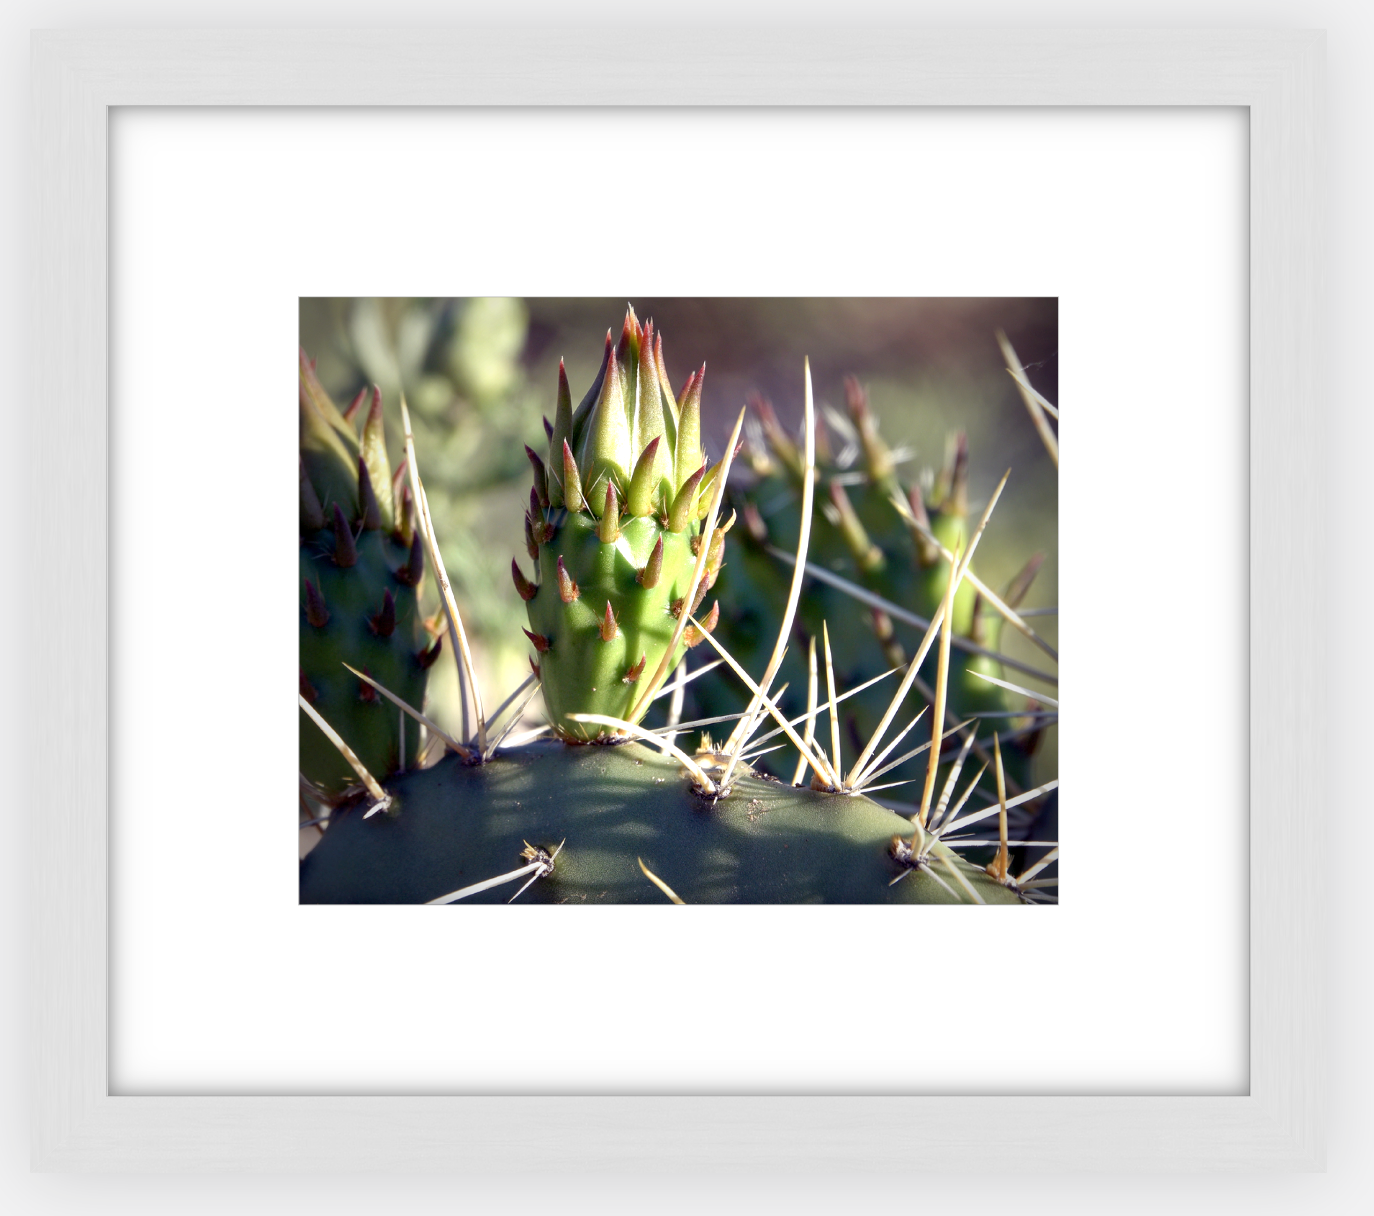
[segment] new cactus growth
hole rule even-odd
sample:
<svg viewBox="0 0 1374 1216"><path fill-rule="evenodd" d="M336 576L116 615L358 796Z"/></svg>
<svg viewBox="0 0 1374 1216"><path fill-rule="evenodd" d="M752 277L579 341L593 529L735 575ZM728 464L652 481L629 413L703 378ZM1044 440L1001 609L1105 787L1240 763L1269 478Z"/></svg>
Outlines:
<svg viewBox="0 0 1374 1216"><path fill-rule="evenodd" d="M951 437L944 463L929 492L900 480L898 459L882 437L862 386L852 377L845 381L846 412L830 414L830 426L820 431L812 540L807 563L812 580L801 614L801 629L815 637L828 622L837 666L845 683L856 686L909 661L912 643L941 605L950 576L949 553L969 541L968 444L962 433ZM747 455L755 480L734 497L745 525L737 559L724 573L718 588L723 612L722 640L736 653L757 662L770 644L766 621L778 611L793 571L787 537L796 534L802 482L798 443L781 424L769 403L757 395L750 401L758 422ZM996 652L1007 611L1053 657L1053 653L1014 612L1041 563L1036 556L1000 596L971 573L959 588L952 607L954 635L947 694L948 726L972 714L999 716L998 728L1006 731L1016 710L1006 688L985 678L1004 680L1007 674ZM1031 718L1003 747L1006 779L1014 793L1028 788L1038 720ZM847 734L868 735L887 700L880 686L846 708ZM718 687L701 691L702 711L716 714L734 706ZM931 656L915 680L918 694L931 701L936 663ZM794 691L789 706L795 713L805 681L796 655L786 673ZM837 456L832 433L844 442ZM992 789L991 768L983 782ZM980 744L980 759L991 760Z"/></svg>
<svg viewBox="0 0 1374 1216"><path fill-rule="evenodd" d="M341 413L320 385L312 365L302 351L300 367L300 696L347 739L369 771L385 778L416 763L419 732L403 728L404 719L371 686L350 672L345 664L372 677L412 703L423 703L426 670L438 655L439 642L431 644L421 622L417 596L426 564L420 538L414 527L409 488L394 483L384 441L380 391L364 391ZM334 795L356 782L356 773L302 711L300 723L300 768L315 788Z"/></svg>
<svg viewBox="0 0 1374 1216"><path fill-rule="evenodd" d="M628 310L617 345L608 330L601 370L575 412L566 373L560 361L557 404L544 459L527 447L535 478L525 525L528 556L536 563L537 583L525 575L517 557L512 564L513 581L528 613L531 662L539 678L551 727L568 742L583 742L611 735L616 728L576 721L569 715L589 712L637 723L650 703L645 690L660 683L716 618L713 610L699 628L685 625L714 583L721 564L724 528L715 531L702 555L702 526L713 483L701 447L700 411L704 364L673 397L663 360L662 341L651 320L643 324Z"/></svg>

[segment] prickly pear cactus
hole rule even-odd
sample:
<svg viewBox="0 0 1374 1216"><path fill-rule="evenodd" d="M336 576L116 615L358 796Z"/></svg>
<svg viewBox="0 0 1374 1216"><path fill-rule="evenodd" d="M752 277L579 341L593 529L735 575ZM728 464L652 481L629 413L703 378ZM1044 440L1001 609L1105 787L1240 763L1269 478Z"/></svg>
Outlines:
<svg viewBox="0 0 1374 1216"><path fill-rule="evenodd" d="M414 705L424 704L425 672L439 652L439 643L429 646L417 603L425 556L409 502L409 488L394 484L384 440L380 393L374 390L360 433L354 427L368 394L365 389L343 413L329 400L303 351L300 368L300 694L348 741L371 773L385 777L415 764L419 731L405 731L397 711L344 666L349 663ZM300 721L300 769L319 790L336 794L357 780L354 771L302 710Z"/></svg>
<svg viewBox="0 0 1374 1216"><path fill-rule="evenodd" d="M951 567L941 553L968 545L968 445L963 435L952 437L943 467L929 492L900 481L896 456L884 441L861 386L851 377L845 384L847 416L832 415L832 428L820 428L816 446L818 483L808 563L921 618L931 619L943 602ZM793 570L783 556L799 525L801 460L798 443L785 431L768 402L757 396L750 402L760 425L747 453L753 483L731 490L744 527L732 561L723 570L717 589L722 610L721 639L747 666L761 664L773 642L769 626L780 615ZM853 688L911 658L923 631L818 576L809 582L799 615L799 632L819 637L823 620L828 624L838 684ZM949 667L948 712L961 718L973 713L1010 715L1015 708L1007 691L978 677L977 673L1003 678L1002 666L992 657L955 649ZM958 638L995 651L1002 623L967 580L956 591L952 623ZM852 742L869 735L887 704L888 689L882 685L845 703L846 733ZM1007 740L1003 752L1010 790L1027 789L1036 735L1031 728ZM795 714L805 708L804 646L794 645L782 678L790 682L789 709ZM703 681L696 696L699 710L714 714L736 709L723 685ZM1001 598L1013 606L1025 594L1040 562L1034 558ZM922 666L921 677L928 689L935 684L936 657L932 651ZM1007 729L1016 720L1004 716L982 732ZM923 762L893 775L912 776Z"/></svg>
<svg viewBox="0 0 1374 1216"><path fill-rule="evenodd" d="M684 903L1017 903L1018 888L959 858L951 848L918 832L912 854L913 824L864 798L822 794L738 773L728 797L715 801L696 792L679 765L638 744L585 748L535 743L475 768L454 757L390 782L391 811L366 818L359 810L338 815L300 869L302 903L425 903L528 865L537 877L521 900L550 903L663 903L669 896L645 874L647 869ZM463 902L507 902L522 886L518 880L467 895Z"/></svg>
<svg viewBox="0 0 1374 1216"><path fill-rule="evenodd" d="M901 726L918 670L909 666L897 689L878 692L881 721L846 764L830 678L829 741L820 739L814 675L803 729L768 699L778 667L758 652L733 657L709 639L753 697L719 750L704 736L693 754L678 748L678 735L707 723L680 723L681 686L664 728L637 726L653 693L689 644L706 641L719 612L696 616L700 598L724 569L723 528L715 530L730 460L708 471L700 441L701 369L675 399L669 390L659 335L629 312L617 345L608 331L601 372L576 411L563 373L546 455L527 450L535 478L525 522L532 576L516 560L512 580L528 611L534 665L557 739L508 740L524 709L516 689L488 721L466 643L457 651L473 693L475 733L454 738L409 705L451 752L430 767L364 779L365 791L348 792L315 823L322 836L301 865L301 901L331 903L498 902L651 902L1048 903L1057 880L1037 877L1057 860L1057 848L1013 872L1013 851L1033 838L1010 835L1010 812L1035 805L1057 782L1012 796L998 738L994 737L996 801L964 810L978 783L960 775L977 741L927 719L927 738L888 760L924 714ZM827 465L821 477L829 506L812 529L800 527L798 486L812 485L812 452L789 463L789 440L765 411L774 468L756 467L760 482L741 503L751 536L737 567L757 577L757 604L768 604L776 558L770 543L816 539L812 560L849 562L858 582L918 605L931 595L948 614L933 675L940 690L953 687L950 643L956 630L988 638L974 599L947 582L955 564L941 549L964 544L966 455L958 448L931 508L915 498L894 506L895 466L859 402L850 402L854 434L864 449L868 483ZM860 638L879 656L871 666L892 667L899 640L883 633L824 585L804 598L803 632L828 617L839 639ZM926 772L919 808L900 812L872 800L890 772L914 759ZM356 487L359 531L335 525L333 561L369 534L371 465L363 458ZM752 767L779 732L800 760L793 784L785 784ZM376 749L379 722L335 722L347 746ZM759 644L783 653L795 601L790 599ZM341 427L322 405L311 442L332 449ZM325 517L309 505L315 482L303 472L302 511L312 525ZM924 538L937 556L903 556L897 545ZM943 781L936 781L943 746L959 749ZM809 369L804 373L804 413L810 425L814 410ZM967 834L996 815L996 838ZM446 600L456 638L466 637L455 606Z"/></svg>
<svg viewBox="0 0 1374 1216"><path fill-rule="evenodd" d="M700 520L706 516L715 475L703 458L700 423L703 366L674 398L664 367L661 338L650 321L642 325L630 309L616 345L609 330L600 373L576 411L561 363L557 404L545 459L527 448L535 476L526 522L527 555L536 563L536 582L526 576L517 557L512 564L513 581L527 608L532 667L540 680L551 727L567 742L583 742L607 735L615 729L571 721L569 713L594 713L637 722L646 707L645 686L671 669L702 634L693 626L680 627L684 614L696 615L721 566L724 530L714 534L691 605L686 602L700 554ZM714 606L701 623L709 631L719 612Z"/></svg>

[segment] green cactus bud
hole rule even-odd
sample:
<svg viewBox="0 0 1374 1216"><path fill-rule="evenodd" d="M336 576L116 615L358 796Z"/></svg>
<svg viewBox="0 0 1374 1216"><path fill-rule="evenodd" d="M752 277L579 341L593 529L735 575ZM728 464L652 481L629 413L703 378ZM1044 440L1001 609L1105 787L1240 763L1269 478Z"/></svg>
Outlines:
<svg viewBox="0 0 1374 1216"><path fill-rule="evenodd" d="M700 444L701 373L689 378L685 423L669 390L661 337L651 320L642 326L630 308L615 349L608 338L595 401L579 432L577 416L566 422L571 395L562 368L551 444L571 429L574 440L561 439L562 488L567 515L548 515L535 500L527 516L527 546L540 565L540 584L557 588L558 595L525 596L532 642L535 638L545 703L553 729L566 740L580 743L614 733L614 729L571 721L569 714L592 713L633 721L644 712L637 686L646 669L657 677L669 645L677 635L669 669L688 648L678 621L696 564L702 489L708 475ZM723 532L718 532L695 597L698 605L720 567ZM556 496L555 478L548 477L550 508Z"/></svg>
<svg viewBox="0 0 1374 1216"><path fill-rule="evenodd" d="M382 779L417 761L419 731L401 732L396 710L344 668L346 662L414 705L424 703L426 640L417 599L425 562L421 538L408 521L409 498L403 494L398 513L393 477L385 449L380 394L373 390L360 444L351 431L367 391L354 400L349 417L336 410L303 352L300 367L301 576L300 671L308 702L347 739L368 770ZM333 745L301 711L299 744L301 773L322 792L337 796L358 779Z"/></svg>

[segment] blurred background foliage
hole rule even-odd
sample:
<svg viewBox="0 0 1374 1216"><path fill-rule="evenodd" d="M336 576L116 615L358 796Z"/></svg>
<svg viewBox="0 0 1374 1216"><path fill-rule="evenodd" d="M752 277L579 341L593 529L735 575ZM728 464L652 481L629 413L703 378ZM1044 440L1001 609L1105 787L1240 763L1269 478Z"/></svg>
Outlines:
<svg viewBox="0 0 1374 1216"><path fill-rule="evenodd" d="M418 457L450 578L473 640L486 696L500 699L528 675L525 613L510 581L510 558L524 553L523 522L531 475L523 445L546 450L542 417L554 414L559 357L565 359L575 403L596 376L607 327L618 333L628 301L642 320L652 317L663 336L665 357L675 390L704 360L703 438L709 460L719 460L736 414L752 392L769 398L786 426L800 426L803 358L810 358L816 403L844 411L843 377L854 374L865 386L887 442L904 453L903 483L927 477L942 464L949 435L963 429L970 440L970 512L975 519L1004 471L1012 468L1011 480L977 555L977 569L990 584L1001 587L1038 550L1047 556L1025 607L1048 607L1057 604L1058 478L1007 372L994 333L1005 331L1038 391L1058 402L1058 306L1054 298L1009 299L487 298L302 298L299 338L326 389L342 407L366 384L380 385L385 402L393 465L401 458L398 399L403 391L412 414ZM430 707L440 720L456 720L456 683L451 662L442 662L431 681ZM1052 728L1037 755L1037 768L1052 773L1057 765L1057 730ZM1029 661L1039 654L1010 629L1002 639L1007 652ZM1057 646L1057 616L1037 619L1036 630ZM738 462L739 478L748 480L747 461ZM542 718L537 698L529 713Z"/></svg>

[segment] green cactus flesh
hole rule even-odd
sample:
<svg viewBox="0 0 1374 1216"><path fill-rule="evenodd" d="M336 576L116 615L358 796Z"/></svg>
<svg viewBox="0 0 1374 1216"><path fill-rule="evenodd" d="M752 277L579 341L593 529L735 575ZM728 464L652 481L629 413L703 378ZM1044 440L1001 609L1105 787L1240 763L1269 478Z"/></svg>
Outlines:
<svg viewBox="0 0 1374 1216"><path fill-rule="evenodd" d="M302 538L301 561L302 601L300 613L301 694L347 742L374 776L385 777L417 762L419 732L412 724L405 732L404 765L401 748L402 728L398 710L343 665L347 663L414 705L423 704L427 654L415 589L396 575L406 573L410 548L379 531L365 531L355 540L356 563L343 568L334 561L334 532L327 530ZM320 788L337 792L358 778L323 732L300 712L300 770ZM322 625L318 605L322 603L326 614Z"/></svg>
<svg viewBox="0 0 1374 1216"><path fill-rule="evenodd" d="M615 543L601 542L594 517L579 514L569 516L540 551L541 584L527 607L532 632L546 641L547 650L539 655L542 689L549 718L566 738L594 738L604 728L568 720L570 712L593 713L628 719L635 699L660 662L678 624L670 606L685 597L695 560L690 551L691 533L668 533L652 518L625 519ZM659 541L663 543L661 580L650 593L636 582L637 573L647 566ZM673 658L679 660L686 646L680 642ZM560 580L559 562L566 581ZM574 596L564 603L563 593Z"/></svg>
<svg viewBox="0 0 1374 1216"><path fill-rule="evenodd" d="M617 348L608 331L601 372L576 412L563 368L546 459L529 450L535 480L526 517L526 549L537 563L538 583L530 581L515 559L512 572L517 591L526 602L534 670L540 679L550 725L567 742L585 742L615 733L615 727L573 721L571 714L597 714L634 722L644 715L651 683L666 676L688 647L701 641L701 631L681 618L697 613L721 566L724 530L717 530L702 560L700 520L708 514L710 479L699 442L702 372L692 374L677 399L670 394L660 340L650 321L641 326L630 310ZM703 566L692 604L685 602L700 558ZM710 630L717 618L708 612L701 626Z"/></svg>
<svg viewBox="0 0 1374 1216"><path fill-rule="evenodd" d="M571 748L547 741L501 754L485 765L468 765L452 754L431 768L405 774L388 783L390 810L365 818L360 807L336 813L323 837L301 864L300 896L303 903L425 903L520 868L530 856L530 846L555 857L552 871L529 886L521 902L663 903L667 897L645 876L639 861L687 903L973 903L970 886L985 903L1019 903L1018 893L934 842L923 867L911 868L894 856L894 839L912 836L910 821L862 797L818 793L737 772L728 795L714 801L697 794L679 764L639 744ZM524 877L461 901L499 903L511 899Z"/></svg>
<svg viewBox="0 0 1374 1216"><path fill-rule="evenodd" d="M438 652L427 644L417 597L425 563L408 505L409 491L395 492L383 438L380 393L375 391L361 435L327 397L303 352L301 358L300 564L299 643L300 695L346 740L371 774L383 778L414 764L418 756L418 730L403 728L398 710L344 665L355 668L414 706L423 705L426 669ZM300 772L320 790L334 796L359 779L334 746L302 709L299 715ZM360 394L349 413L358 414L365 394Z"/></svg>

